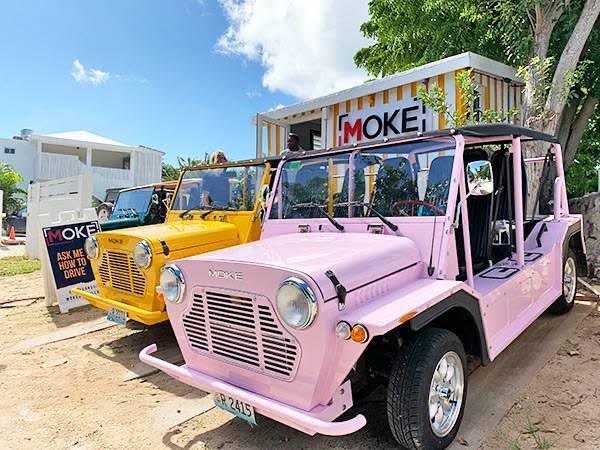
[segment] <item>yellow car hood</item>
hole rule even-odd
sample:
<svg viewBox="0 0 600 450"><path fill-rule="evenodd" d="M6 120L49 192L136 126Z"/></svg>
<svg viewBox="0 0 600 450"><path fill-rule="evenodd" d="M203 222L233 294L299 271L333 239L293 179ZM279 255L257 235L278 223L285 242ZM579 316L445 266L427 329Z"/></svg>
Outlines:
<svg viewBox="0 0 600 450"><path fill-rule="evenodd" d="M198 253L202 253L202 246L224 241L239 241L238 230L235 225L226 222L195 219L182 221L144 226L104 232L98 235L99 242L102 246L103 241L114 245L129 247L131 251L137 242L144 240L148 242L152 248L154 254L162 254L166 246L170 252L177 251L196 246Z"/></svg>

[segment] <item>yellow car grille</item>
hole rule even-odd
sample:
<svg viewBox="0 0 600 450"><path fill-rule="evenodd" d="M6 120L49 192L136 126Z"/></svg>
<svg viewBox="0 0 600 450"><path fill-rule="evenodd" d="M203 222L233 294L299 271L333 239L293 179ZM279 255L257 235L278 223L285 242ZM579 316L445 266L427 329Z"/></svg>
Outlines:
<svg viewBox="0 0 600 450"><path fill-rule="evenodd" d="M100 279L103 285L111 287L116 290L139 296L144 296L146 287L146 283L144 275L134 262L132 257L124 252L105 250L102 255L102 259L99 268Z"/></svg>

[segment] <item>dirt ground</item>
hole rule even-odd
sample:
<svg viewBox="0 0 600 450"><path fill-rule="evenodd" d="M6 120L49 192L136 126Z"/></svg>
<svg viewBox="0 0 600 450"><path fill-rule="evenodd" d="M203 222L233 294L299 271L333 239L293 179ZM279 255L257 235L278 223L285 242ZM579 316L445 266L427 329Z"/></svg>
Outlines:
<svg viewBox="0 0 600 450"><path fill-rule="evenodd" d="M490 434L483 447L487 449L521 448L600 449L600 312L597 308L581 324L574 335L566 340L558 352L529 385L528 393L514 403L511 409L494 432Z"/></svg>
<svg viewBox="0 0 600 450"><path fill-rule="evenodd" d="M365 413L369 422L364 429L352 435L343 437L308 436L263 417L258 417L259 426L253 429L241 421L218 409L210 407L210 401L202 398L204 394L161 373L157 373L129 381L123 381L128 370L138 363L138 351L146 345L157 342L159 349L176 347L169 323L149 328L115 326L66 340L19 351L14 347L25 340L103 318L104 313L92 307L85 307L60 315L56 307L46 308L42 299L28 306L0 307L0 399L0 448L17 449L30 448L65 449L127 448L214 449L280 448L291 449L309 448L366 449L394 448L395 444L387 426L383 391L374 393L371 398L351 410L352 414ZM511 448L600 448L600 403L598 399L600 384L600 314L595 309L531 383L525 396L517 400L495 430L491 430L482 448L500 449ZM34 297L40 294L41 278L39 273L0 279L0 299ZM208 411L177 425L178 414L184 419L190 406L206 403Z"/></svg>

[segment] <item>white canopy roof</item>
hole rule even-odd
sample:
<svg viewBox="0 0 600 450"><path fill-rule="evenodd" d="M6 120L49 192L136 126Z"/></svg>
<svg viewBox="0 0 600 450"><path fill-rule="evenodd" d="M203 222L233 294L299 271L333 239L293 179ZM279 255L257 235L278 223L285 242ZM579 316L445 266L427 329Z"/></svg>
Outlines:
<svg viewBox="0 0 600 450"><path fill-rule="evenodd" d="M453 56L379 79L374 80L351 88L299 103L262 113L265 116L275 120L342 102L400 86L464 68L472 68L480 72L507 79L517 83L525 83L516 76L516 70L510 66L472 52L466 52L461 54Z"/></svg>

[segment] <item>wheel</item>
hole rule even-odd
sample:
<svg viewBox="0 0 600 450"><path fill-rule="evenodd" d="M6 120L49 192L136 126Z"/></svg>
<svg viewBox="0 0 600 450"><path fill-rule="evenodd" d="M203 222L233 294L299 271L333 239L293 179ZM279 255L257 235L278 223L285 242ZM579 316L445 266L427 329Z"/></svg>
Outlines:
<svg viewBox="0 0 600 450"><path fill-rule="evenodd" d="M387 394L387 413L389 425L395 438L400 445L409 449L443 449L450 445L458 433L464 410L467 392L466 355L462 342L453 332L436 328L429 328L415 335L401 348L397 359L391 371Z"/></svg>
<svg viewBox="0 0 600 450"><path fill-rule="evenodd" d="M549 308L550 312L557 315L564 314L571 310L574 306L577 287L577 259L573 250L569 249L563 263L563 293Z"/></svg>
<svg viewBox="0 0 600 450"><path fill-rule="evenodd" d="M97 207L97 211L98 219L101 222L108 220L110 216L112 209L111 205L110 205L106 203L102 203Z"/></svg>

